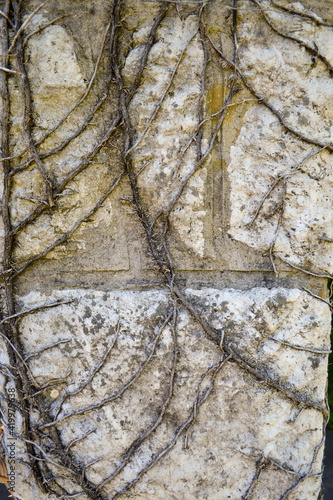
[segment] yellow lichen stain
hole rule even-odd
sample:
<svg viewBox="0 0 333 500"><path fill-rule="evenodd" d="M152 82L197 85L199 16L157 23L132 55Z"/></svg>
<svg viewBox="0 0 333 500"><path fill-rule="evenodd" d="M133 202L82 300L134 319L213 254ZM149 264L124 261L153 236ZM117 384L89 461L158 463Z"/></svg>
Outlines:
<svg viewBox="0 0 333 500"><path fill-rule="evenodd" d="M222 108L223 104L223 86L222 82L215 84L207 90L206 104L208 113L213 114L217 112ZM215 123L218 117L217 116L214 120Z"/></svg>
<svg viewBox="0 0 333 500"><path fill-rule="evenodd" d="M239 132L242 124L243 118L250 105L256 104L255 101L251 102L249 101L241 102L245 99L253 96L245 94L240 98L241 93L237 93L237 97L234 97L233 104L237 103L238 99L240 101L240 105L230 105L224 120L224 124L228 123L228 125ZM223 100L227 97L229 90L228 86L224 87L223 83L219 82L207 89L206 98L206 105L208 114L215 114L223 108ZM212 119L212 125L214 126L217 121L219 116L217 116Z"/></svg>

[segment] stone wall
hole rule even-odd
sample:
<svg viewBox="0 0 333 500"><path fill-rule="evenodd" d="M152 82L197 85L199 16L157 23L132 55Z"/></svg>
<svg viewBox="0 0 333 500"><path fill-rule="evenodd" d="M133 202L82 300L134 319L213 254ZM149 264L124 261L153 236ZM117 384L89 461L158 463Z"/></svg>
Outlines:
<svg viewBox="0 0 333 500"><path fill-rule="evenodd" d="M308 500L321 498L322 459L327 418L326 385L331 320L328 283L333 271L333 178L332 37L333 11L321 0L297 2L266 0L149 1L119 0L25 1L2 1L1 29L2 201L1 240L2 255L0 388L3 449L14 495L20 499L111 499Z"/></svg>

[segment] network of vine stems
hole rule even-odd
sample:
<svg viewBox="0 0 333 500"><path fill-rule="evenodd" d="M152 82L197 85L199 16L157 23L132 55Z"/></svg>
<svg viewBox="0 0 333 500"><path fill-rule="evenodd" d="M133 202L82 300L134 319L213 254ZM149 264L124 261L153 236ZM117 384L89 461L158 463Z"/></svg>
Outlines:
<svg viewBox="0 0 333 500"><path fill-rule="evenodd" d="M191 177L203 164L216 144L216 139L234 97L242 86L275 115L285 129L302 140L320 148L304 159L297 169L311 156L324 149L332 153L333 145L321 143L291 128L281 115L247 80L239 68L237 29L237 0L230 5L230 31L233 44L233 56L229 59L208 35L205 23L205 9L209 1L197 2L198 34L204 55L201 79L201 90L198 106L198 128L183 150L183 157L190 144L196 142L196 161L167 209L161 212L152 220L142 198L138 184L138 175L133 169L132 152L136 145L133 135L128 108L140 82L158 27L166 15L186 2L168 1L159 3L159 11L151 28L133 84L130 88L125 88L120 67L120 40L122 31L121 0L112 0L109 9L109 19L97 61L86 91L56 126L37 142L33 140L34 121L30 85L26 68L24 47L27 39L63 17L58 17L26 36L25 29L36 14L52 0L46 0L26 17L22 16L23 0L5 0L0 12L1 34L1 96L2 100L1 161L4 175L2 213L5 234L2 281L3 304L1 312L0 334L7 347L9 364L0 366L2 375L15 384L17 397L16 407L22 416L22 428L16 437L25 443L27 465L32 471L41 491L57 498L69 498L82 495L95 500L106 498L103 488L117 477L143 442L150 436L162 422L173 394L177 357L177 312L184 308L201 327L204 333L221 351L221 359L201 375L189 417L179 425L172 439L137 475L111 498L117 498L125 493L174 446L180 437L184 436L186 446L190 428L194 424L199 408L213 390L215 378L225 363L231 360L259 380L283 394L301 409L311 407L321 411L327 421L327 408L312 403L293 393L244 360L231 343L212 327L180 289L168 248L169 216ZM151 253L170 293L170 312L159 329L147 358L130 380L111 397L92 405L59 418L63 402L86 387L100 369L115 344L117 337L87 378L75 391L65 393L56 415L51 417L43 396L45 391L66 381L67 374L42 386L35 381L20 340L19 322L22 317L38 309L16 312L13 289L16 277L56 247L66 242L80 225L95 213L123 178L127 178L132 193L130 202L143 227ZM156 420L127 448L115 470L99 485L93 484L86 476L86 469L95 463L78 464L70 450L73 445L87 436L93 429L66 445L62 441L59 430L59 423L103 406L120 397L139 377L153 356L162 332L167 325L171 328L173 337L172 368L166 397ZM13 259L16 237L43 213L57 211L57 195L63 192L67 185L88 167L89 163L102 148L107 147L111 139L120 133L123 138L123 169L94 207L76 222L73 228L39 254L16 266ZM111 85L117 88L119 99L118 108L107 130L75 169L59 181L55 181L48 172L43 160L63 150L86 129L93 117L106 101ZM101 60L107 56L110 63L110 70L104 92L77 131L52 150L41 154L39 146L66 121L74 110L84 102L94 83ZM203 125L208 119L204 112L204 101L206 70L211 58L219 58L225 71L233 76L222 107L214 116L216 123L212 130L208 148L204 152L202 147ZM26 218L16 225L12 224L10 212L12 182L16 174L32 166L38 170L43 180L44 192L42 199ZM18 79L24 99L24 117L22 126L26 148L14 158L9 144L10 128L10 96L8 82L10 78ZM263 470L272 465L292 474L290 484L279 500L287 499L290 493L311 474L312 467L323 441L316 448L306 474L296 474L264 456L254 456L256 471L242 499L250 498ZM323 54L276 27L257 0L249 0L259 10L271 29L280 35L306 47L310 54L322 60L330 73L333 69ZM278 176L263 198L249 226L255 223L265 200L280 182L285 188L290 174ZM280 212L277 230L269 249L272 266L276 271L274 245L283 217L284 198L277 208ZM274 8L286 11L290 14L318 23L318 19L308 14L299 14L272 1ZM40 425L32 425L31 414L38 410ZM159 111L165 92L149 121L147 129ZM167 87L168 91L184 54L184 49ZM328 278L330 277L292 266L311 275ZM67 302L61 301L40 307L54 307ZM70 493L64 485L69 483L77 489ZM208 378L208 388L202 390L202 381ZM61 343L56 342L45 347L37 353ZM6 417L3 412L0 418L6 428ZM21 158L21 163L12 167L13 161ZM0 397L6 402L6 395Z"/></svg>

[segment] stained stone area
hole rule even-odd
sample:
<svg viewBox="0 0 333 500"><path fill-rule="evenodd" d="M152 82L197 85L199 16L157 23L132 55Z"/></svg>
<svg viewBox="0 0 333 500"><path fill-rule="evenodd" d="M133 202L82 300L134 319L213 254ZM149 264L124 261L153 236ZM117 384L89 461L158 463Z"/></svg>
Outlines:
<svg viewBox="0 0 333 500"><path fill-rule="evenodd" d="M15 443L13 495L20 500L50 499L114 500L120 497L147 500L321 500L322 459L328 413L326 391L331 324L330 290L333 268L332 72L333 68L332 33L333 11L320 0L289 3L283 0L183 1L90 0L68 1L0 1L1 91L1 216L0 419L3 429L1 453L11 474L11 443ZM8 395L15 393L14 407Z"/></svg>
<svg viewBox="0 0 333 500"><path fill-rule="evenodd" d="M42 386L49 381L65 377L64 382L43 392L45 399L65 445L89 432L84 440L73 445L71 451L78 463L86 461L88 448L90 461L99 460L86 471L93 484L104 484L103 491L111 497L120 489L126 487L142 468L148 467L160 453L161 459L132 491L132 497L162 498L221 498L221 491L229 498L237 500L247 491L255 474L257 460L264 460L265 475L256 486L253 498L275 498L293 483L295 476L311 473L306 488L308 498L316 498L320 477L311 475L320 473L323 449L322 434L323 419L321 409L325 407L325 387L330 313L327 305L298 289L275 288L271 290L256 288L241 292L234 289L211 289L188 289L185 294L208 316L211 323L234 346L245 363L266 374L282 390L271 389L230 360L226 360L220 348L211 344L186 311L172 317L173 304L165 290L109 292L65 290L52 292L52 296L32 292L20 300L20 309L25 310L61 300L67 303L54 309L41 310L21 320L20 325L24 353L36 381ZM133 442L141 442L115 481L106 481L118 467ZM164 413L164 419L154 432L148 433ZM36 413L32 424L37 427L41 425ZM289 391L296 396L300 404L288 397Z"/></svg>

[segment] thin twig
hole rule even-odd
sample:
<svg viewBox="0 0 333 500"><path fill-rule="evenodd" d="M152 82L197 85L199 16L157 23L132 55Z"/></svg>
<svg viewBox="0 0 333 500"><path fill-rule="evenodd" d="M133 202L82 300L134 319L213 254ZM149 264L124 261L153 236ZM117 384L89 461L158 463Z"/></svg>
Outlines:
<svg viewBox="0 0 333 500"><path fill-rule="evenodd" d="M40 390L32 394L24 396L23 399L31 399L51 388L62 384L66 382L66 380L68 377L72 372L71 368L64 376L50 380L43 386L42 386Z"/></svg>
<svg viewBox="0 0 333 500"><path fill-rule="evenodd" d="M61 305L73 303L76 300L74 299L70 300L56 302L49 304L44 304L25 310L6 317L0 322L0 324L7 322L15 318L20 318L28 314L36 312L44 309L56 307Z"/></svg>
<svg viewBox="0 0 333 500"><path fill-rule="evenodd" d="M14 47L18 39L25 28L36 14L51 0L46 0L36 8L27 18L20 27L16 34L15 35L11 45L10 46L8 50L7 54L10 54Z"/></svg>
<svg viewBox="0 0 333 500"><path fill-rule="evenodd" d="M306 136L300 132L290 126L282 116L280 112L263 97L251 86L246 78L242 72L236 64L225 56L220 49L218 49L214 43L207 34L207 37L217 54L219 54L221 58L234 68L234 69L240 77L246 87L259 101L263 104L276 116L283 127L289 132L303 141L307 143L312 144L319 146L323 149L327 149L328 151L333 152L333 145L327 144L322 143L322 142L311 137Z"/></svg>
<svg viewBox="0 0 333 500"><path fill-rule="evenodd" d="M159 12L155 19L150 31L149 35L142 54L139 67L127 98L127 103L129 103L139 85L140 81L148 59L149 54L153 44L155 35L158 27L168 11L169 6L163 1Z"/></svg>
<svg viewBox="0 0 333 500"><path fill-rule="evenodd" d="M297 43L306 49L309 53L322 61L330 72L330 74L333 70L333 66L330 63L326 57L319 53L317 46L312 47L306 42L286 33L285 33L278 28L267 15L265 11L261 6L258 0L251 0L259 9L263 17L272 30L282 37L293 41Z"/></svg>
<svg viewBox="0 0 333 500"><path fill-rule="evenodd" d="M292 390L285 386L282 386L278 381L271 378L267 376L267 373L262 373L257 367L253 367L251 364L241 357L232 344L232 338L231 340L227 338L224 341L223 349L224 347L225 352L232 355L232 359L242 368L247 372L253 375L260 381L266 385L276 390L292 401L296 404L300 404L307 408L313 408L319 410L325 417L327 414L327 408L323 405L317 402L308 400L307 395L299 394L295 394Z"/></svg>
<svg viewBox="0 0 333 500"><path fill-rule="evenodd" d="M251 497L250 496L254 490L255 487L260 478L261 473L268 465L268 463L265 457L260 457L256 462L256 468L255 473L250 484L248 488L242 497L242 500L247 500Z"/></svg>
<svg viewBox="0 0 333 500"><path fill-rule="evenodd" d="M62 125L65 121L70 115L86 98L90 92L92 86L94 82L95 78L97 74L97 70L101 60L104 49L107 36L110 29L110 22L113 33L113 23L114 25L112 14L111 15L111 20L107 27L107 30L105 31L102 43L98 57L94 67L92 75L88 83L88 85L84 93L54 127L45 134L42 138L37 141L35 145L37 146L41 144ZM70 138L65 140L64 142L69 142L79 134L75 134ZM26 149L14 158L17 158L21 156L26 153L28 149ZM111 75L107 82L108 87L111 80ZM22 166L23 169L27 166L27 162ZM113 10L115 1L113 1L112 11ZM31 159L29 165L33 159L32 160ZM81 128L83 129L83 125Z"/></svg>
<svg viewBox="0 0 333 500"><path fill-rule="evenodd" d="M102 205L107 198L118 185L123 177L124 173L121 173L91 210L77 221L71 229L49 246L43 251L31 258L27 261L20 267L13 272L12 278L15 278L28 268L33 263L42 258L54 249L60 245L68 240L81 224L95 213Z"/></svg>
<svg viewBox="0 0 333 500"><path fill-rule="evenodd" d="M152 114L151 115L145 128L140 136L132 146L126 151L125 156L129 155L139 144L145 135L153 121L158 113L165 98L173 82L178 69L183 59L185 53L188 47L193 39L197 34L196 32L190 39L185 46L182 51L174 68L171 73L168 83L163 91L159 100Z"/></svg>
<svg viewBox="0 0 333 500"><path fill-rule="evenodd" d="M14 70L12 70L8 68L1 66L0 67L0 71L1 71L11 74L18 74L18 72Z"/></svg>
<svg viewBox="0 0 333 500"><path fill-rule="evenodd" d="M7 20L7 22L11 23L12 26L12 23L8 16L1 10L0 11L0 16Z"/></svg>
<svg viewBox="0 0 333 500"><path fill-rule="evenodd" d="M116 116L111 125L103 136L94 147L78 165L63 179L56 186L53 191L54 197L59 194L64 190L68 183L72 181L75 177L83 171L89 163L89 161L93 158L109 139L112 134L115 130L119 123L119 118L120 117ZM48 208L45 204L40 204L22 221L9 231L9 235L14 236L29 224L36 220L38 216Z"/></svg>
<svg viewBox="0 0 333 500"><path fill-rule="evenodd" d="M206 150L199 160L195 164L182 182L177 192L169 204L166 210L163 212L165 216L171 215L170 214L181 195L184 189L188 182L205 161L215 146L215 140L218 133L224 120L231 100L233 96L237 90L232 88L229 93L227 100L227 104L223 106L220 116L212 132L209 144ZM154 222L156 222L156 218Z"/></svg>
<svg viewBox="0 0 333 500"><path fill-rule="evenodd" d="M188 427L185 434L184 443L184 449L188 449L189 434L195 422L196 417L197 417L199 401L200 401L200 388L203 381L206 377L212 373L212 378L211 376L210 384L206 390L206 392L211 390L213 384L216 376L219 371L222 367L231 357L230 355L225 357L222 362L220 361L210 367L201 375L199 384L196 392L195 401L193 407L193 420Z"/></svg>
<svg viewBox="0 0 333 500"><path fill-rule="evenodd" d="M47 158L56 154L60 152L85 130L88 125L89 125L92 118L101 106L108 96L105 92L88 115L82 125L73 134L62 141L59 145L45 153L41 153L39 156L41 160ZM21 172L29 167L34 161L33 157L31 157L23 163L11 169L9 176L13 176Z"/></svg>
<svg viewBox="0 0 333 500"><path fill-rule="evenodd" d="M298 350L305 351L317 354L323 354L327 355L331 353L332 352L329 348L329 350L322 350L303 346L299 346L288 342L288 341L275 338L271 336L268 336L267 339L268 339L281 344L292 348Z"/></svg>
<svg viewBox="0 0 333 500"><path fill-rule="evenodd" d="M41 354L43 352L48 349L61 344L70 342L73 339L71 338L69 339L65 339L57 341L53 343L47 345L38 350L28 354L24 359L26 361L31 358Z"/></svg>
<svg viewBox="0 0 333 500"><path fill-rule="evenodd" d="M70 448L75 444L80 441L84 439L93 432L97 430L97 427L93 427L95 428L91 429L81 436L78 437L69 442L64 451L67 454Z"/></svg>
<svg viewBox="0 0 333 500"><path fill-rule="evenodd" d="M301 288L315 298L323 302L329 306L332 310L333 305L328 301L318 295L315 294L310 290L306 288L303 287Z"/></svg>
<svg viewBox="0 0 333 500"><path fill-rule="evenodd" d="M79 385L77 389L73 390L74 391L67 392L63 395L56 412L54 419L57 419L58 416L66 399L72 397L80 392L88 385L105 363L106 359L118 340L118 336L120 327L119 322L116 329L116 334L112 342L103 355L100 361L84 381Z"/></svg>
<svg viewBox="0 0 333 500"><path fill-rule="evenodd" d="M195 417L194 406L189 416L178 428L175 433L173 438L159 453L154 456L151 460L136 476L133 480L129 482L120 490L113 496L111 500L115 500L117 498L122 495L134 486L134 484L138 482L141 477L147 472L164 456L174 447L178 440L181 435L186 429L193 421ZM212 385L204 394L200 399L197 404L197 411L200 407L208 397L212 390L214 386ZM224 359L220 364L220 369L223 365ZM218 374L219 368L216 369L216 375ZM201 381L200 379L199 385L200 387Z"/></svg>
<svg viewBox="0 0 333 500"><path fill-rule="evenodd" d="M308 154L302 159L300 163L287 172L281 174L276 178L272 184L268 189L262 198L256 211L250 222L246 226L247 229L251 228L251 227L257 218L260 212L265 201L278 184L282 181L295 174L299 172L302 166L311 158L328 147L329 146L325 145L319 149Z"/></svg>
<svg viewBox="0 0 333 500"><path fill-rule="evenodd" d="M280 228L281 226L284 213L285 202L287 185L286 179L285 177L283 181L283 185L282 202L280 208L280 212L277 223L274 235L269 247L269 256L275 275L278 276L278 272L274 261L274 257L273 255L274 249Z"/></svg>
<svg viewBox="0 0 333 500"><path fill-rule="evenodd" d="M137 451L139 447L156 429L161 423L165 414L173 393L175 373L176 372L177 352L177 339L176 330L177 312L175 307L173 315L172 329L173 341L173 352L172 365L168 393L161 410L157 418L152 425L137 438L130 446L122 456L120 464L116 468L111 474L98 485L98 489L102 488L107 483L119 475L119 474L130 460L133 454Z"/></svg>
<svg viewBox="0 0 333 500"><path fill-rule="evenodd" d="M329 280L333 279L333 276L328 274L322 274L313 272L305 269L297 265L292 263L284 257L282 257L279 253L275 252L274 251L274 255L287 264L291 267L306 274L320 278L331 279Z"/></svg>
<svg viewBox="0 0 333 500"><path fill-rule="evenodd" d="M21 361L25 368L26 368L27 372L29 372L31 380L32 380L35 386L39 388L40 386L35 379L29 367L22 356L18 350L15 346L5 334L0 331L0 336L8 343L11 348L15 353Z"/></svg>
<svg viewBox="0 0 333 500"><path fill-rule="evenodd" d="M43 449L41 446L40 446L35 442L27 439L23 437L20 438L24 441L24 442L29 443L34 447L38 449L42 454L45 458L44 459L48 462L57 467L61 468L65 470L68 470L66 466L63 465L53 461L49 456ZM33 457L37 460L41 458L35 457Z"/></svg>
<svg viewBox="0 0 333 500"><path fill-rule="evenodd" d="M44 181L44 200L51 208L54 204L53 199L53 185L48 173L44 165L41 161L40 157L32 137L32 127L33 123L32 116L32 101L30 83L24 61L22 41L21 37L17 34L17 45L16 49L17 61L21 79L24 98L24 112L23 127L25 139L28 145L28 149ZM18 13L17 15L19 19Z"/></svg>
<svg viewBox="0 0 333 500"><path fill-rule="evenodd" d="M287 5L281 5L275 1L271 0L271 3L277 8L290 14L313 21L314 22L318 25L332 28L333 26L332 24L326 22L320 18L316 15L309 12L309 11L305 12L301 12L294 10Z"/></svg>
<svg viewBox="0 0 333 500"><path fill-rule="evenodd" d="M153 345L149 354L143 364L139 368L133 377L114 394L111 396L95 404L93 404L79 410L73 412L46 424L42 424L37 427L38 430L41 430L57 425L70 418L98 409L122 396L127 389L129 389L140 376L152 358L155 352L157 344L162 333L165 327L169 321L172 315L169 315L163 324L158 333L154 341Z"/></svg>
<svg viewBox="0 0 333 500"><path fill-rule="evenodd" d="M56 22L58 22L57 21L69 16L69 14L65 14L55 18L46 24L42 26L30 33L26 36L23 42L23 48L24 48L28 40L34 35L40 33L40 32Z"/></svg>

